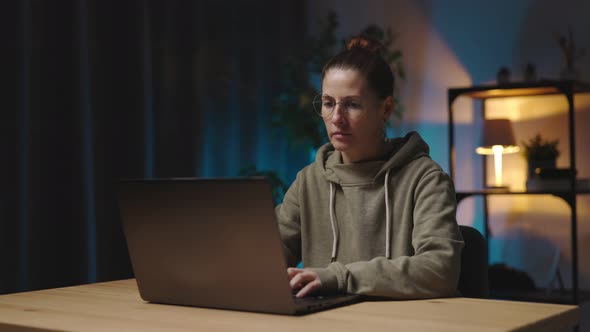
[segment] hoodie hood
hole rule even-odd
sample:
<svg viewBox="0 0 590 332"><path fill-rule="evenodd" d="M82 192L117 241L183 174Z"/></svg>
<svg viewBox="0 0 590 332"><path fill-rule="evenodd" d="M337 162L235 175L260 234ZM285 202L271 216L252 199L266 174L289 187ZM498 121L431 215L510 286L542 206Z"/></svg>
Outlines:
<svg viewBox="0 0 590 332"><path fill-rule="evenodd" d="M318 149L316 156L316 162L322 166L323 176L329 182L338 184L341 186L353 186L364 185L383 181L382 179L388 171L398 169L412 161L420 157L429 156L429 148L427 144L420 136L417 132L410 132L406 136L401 138L387 139L388 149L383 160L372 161L355 164L343 164L341 152L336 150L329 142Z"/></svg>

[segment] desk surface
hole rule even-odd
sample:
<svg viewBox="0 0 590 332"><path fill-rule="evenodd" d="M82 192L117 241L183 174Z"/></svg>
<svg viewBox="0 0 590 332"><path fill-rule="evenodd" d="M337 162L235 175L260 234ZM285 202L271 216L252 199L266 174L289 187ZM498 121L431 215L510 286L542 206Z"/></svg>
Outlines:
<svg viewBox="0 0 590 332"><path fill-rule="evenodd" d="M339 331L512 331L554 331L575 325L579 320L579 310L576 306L460 298L428 300L367 302L298 317L153 304L141 301L134 279L5 295L0 296L0 331L196 331Z"/></svg>

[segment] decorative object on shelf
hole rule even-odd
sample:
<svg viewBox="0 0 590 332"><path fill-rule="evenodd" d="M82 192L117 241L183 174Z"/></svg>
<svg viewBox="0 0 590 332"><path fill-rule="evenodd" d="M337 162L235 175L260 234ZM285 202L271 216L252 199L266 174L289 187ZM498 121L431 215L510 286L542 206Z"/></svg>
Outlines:
<svg viewBox="0 0 590 332"><path fill-rule="evenodd" d="M577 171L571 172L573 171L569 168L536 168L535 171L535 176L541 179L549 179L568 178L572 175L576 176L577 172Z"/></svg>
<svg viewBox="0 0 590 332"><path fill-rule="evenodd" d="M527 191L564 191L566 192L571 190L570 178L553 178L545 179L538 177L534 176L527 178L526 183L526 187ZM577 191L586 191L590 190L590 179L586 178L577 178L575 185Z"/></svg>
<svg viewBox="0 0 590 332"><path fill-rule="evenodd" d="M510 70L506 67L502 67L497 73L497 84L501 85L506 84L508 84L510 81Z"/></svg>
<svg viewBox="0 0 590 332"><path fill-rule="evenodd" d="M577 69L575 65L578 59L585 55L585 49L581 49L577 48L574 40L573 33L571 27L568 27L568 35L566 36L561 35L557 39L559 45L562 52L563 57L564 61L564 66L561 71L560 75L561 79L568 80L574 80L578 79L578 74Z"/></svg>
<svg viewBox="0 0 590 332"><path fill-rule="evenodd" d="M539 133L527 142L523 142L522 144L524 148L523 153L527 160L528 170L527 177L534 177L536 168L556 168L556 160L560 153L557 148L559 141L558 139L552 140L543 138L540 133Z"/></svg>
<svg viewBox="0 0 590 332"><path fill-rule="evenodd" d="M546 168L536 167L533 175L528 177L526 183L526 187L528 191L567 191L571 190L571 178L576 176L577 172L572 170L569 168L560 168L552 167ZM575 182L576 190L579 191L586 191L590 190L590 179L586 178L576 178Z"/></svg>
<svg viewBox="0 0 590 332"><path fill-rule="evenodd" d="M524 81L530 83L534 82L537 80L536 73L536 68L534 64L529 62L526 66L525 68L524 75Z"/></svg>
<svg viewBox="0 0 590 332"><path fill-rule="evenodd" d="M517 153L520 149L516 144L510 120L506 119L485 119L483 126L483 140L482 145L476 149L476 153L484 155L494 155L494 159L495 181L493 186L485 186L491 189L507 189L507 186L504 186L502 180L502 154Z"/></svg>

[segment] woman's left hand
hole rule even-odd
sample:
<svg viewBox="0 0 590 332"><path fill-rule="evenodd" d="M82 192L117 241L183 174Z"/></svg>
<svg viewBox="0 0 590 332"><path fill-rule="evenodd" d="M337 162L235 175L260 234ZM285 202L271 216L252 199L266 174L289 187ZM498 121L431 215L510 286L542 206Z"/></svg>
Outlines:
<svg viewBox="0 0 590 332"><path fill-rule="evenodd" d="M322 285L319 277L314 271L307 269L292 268L288 268L287 271L290 282L291 289L294 290L300 289L296 295L297 298L301 298L306 296L320 289Z"/></svg>

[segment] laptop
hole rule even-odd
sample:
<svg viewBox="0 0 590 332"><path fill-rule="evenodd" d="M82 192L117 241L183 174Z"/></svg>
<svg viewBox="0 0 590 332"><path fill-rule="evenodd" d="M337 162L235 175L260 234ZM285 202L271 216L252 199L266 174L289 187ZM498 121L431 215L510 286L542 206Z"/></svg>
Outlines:
<svg viewBox="0 0 590 332"><path fill-rule="evenodd" d="M270 184L263 178L234 178L230 179L176 179L124 180L119 183L118 194L120 212L133 270L136 278L140 295L146 302L280 314L299 315L356 302L361 298L357 295L324 296L296 299L288 283L287 269L274 210Z"/></svg>

